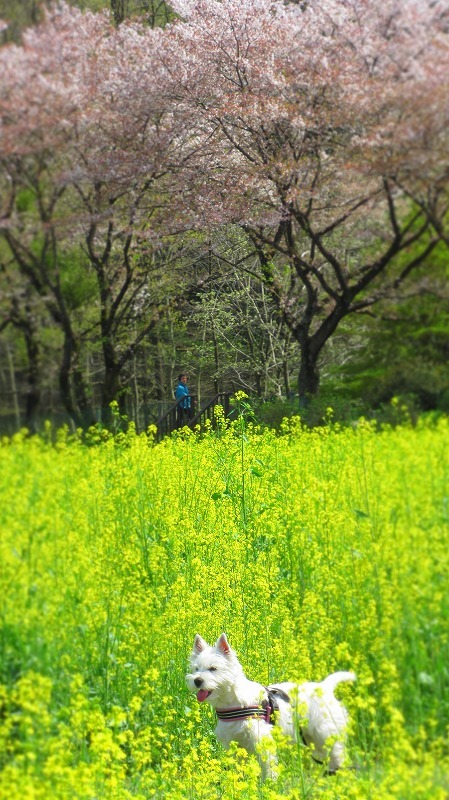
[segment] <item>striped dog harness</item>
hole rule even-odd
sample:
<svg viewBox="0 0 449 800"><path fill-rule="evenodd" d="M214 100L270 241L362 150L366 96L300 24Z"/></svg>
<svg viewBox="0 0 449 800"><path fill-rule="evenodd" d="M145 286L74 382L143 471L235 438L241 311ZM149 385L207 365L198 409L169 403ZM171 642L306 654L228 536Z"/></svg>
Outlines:
<svg viewBox="0 0 449 800"><path fill-rule="evenodd" d="M254 717L259 717L266 718L267 713L266 708L259 706L249 706L244 708L216 709L216 715L219 720L230 721Z"/></svg>
<svg viewBox="0 0 449 800"><path fill-rule="evenodd" d="M263 700L261 706L252 706L227 709L216 709L216 714L218 719L224 721L231 721L239 719L254 718L261 718L270 725L274 725L275 721L274 716L275 712L279 710L278 697L286 702L290 702L289 696L281 690L276 688L270 688L264 687L268 697Z"/></svg>

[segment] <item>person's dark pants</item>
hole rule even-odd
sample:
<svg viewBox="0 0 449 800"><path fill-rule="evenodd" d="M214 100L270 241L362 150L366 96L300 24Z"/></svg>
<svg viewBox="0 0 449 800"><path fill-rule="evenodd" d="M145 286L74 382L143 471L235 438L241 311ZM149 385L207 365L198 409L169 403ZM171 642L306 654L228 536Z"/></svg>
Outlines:
<svg viewBox="0 0 449 800"><path fill-rule="evenodd" d="M177 411L178 427L182 427L188 424L188 423L192 417L191 408L178 407Z"/></svg>

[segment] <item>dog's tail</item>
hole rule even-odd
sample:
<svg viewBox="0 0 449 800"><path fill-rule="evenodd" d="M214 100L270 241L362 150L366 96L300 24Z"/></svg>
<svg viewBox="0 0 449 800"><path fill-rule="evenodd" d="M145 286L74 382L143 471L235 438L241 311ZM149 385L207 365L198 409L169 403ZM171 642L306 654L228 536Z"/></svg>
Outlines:
<svg viewBox="0 0 449 800"><path fill-rule="evenodd" d="M338 684L342 682L351 681L355 681L356 677L355 673L350 671L341 671L331 674L326 677L322 683L324 688L333 691Z"/></svg>

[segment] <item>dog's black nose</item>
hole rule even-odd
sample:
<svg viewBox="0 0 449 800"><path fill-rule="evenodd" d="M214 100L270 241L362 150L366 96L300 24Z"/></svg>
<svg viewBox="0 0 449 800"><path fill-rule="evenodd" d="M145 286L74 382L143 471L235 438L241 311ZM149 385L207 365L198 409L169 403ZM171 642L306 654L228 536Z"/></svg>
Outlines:
<svg viewBox="0 0 449 800"><path fill-rule="evenodd" d="M196 687L200 687L202 685L203 681L201 678L195 678L194 681L194 683Z"/></svg>

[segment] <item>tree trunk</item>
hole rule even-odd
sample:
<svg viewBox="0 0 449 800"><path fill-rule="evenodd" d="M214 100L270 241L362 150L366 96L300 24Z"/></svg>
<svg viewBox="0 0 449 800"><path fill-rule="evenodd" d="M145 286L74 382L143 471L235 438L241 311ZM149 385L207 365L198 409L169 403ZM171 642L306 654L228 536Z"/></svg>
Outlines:
<svg viewBox="0 0 449 800"><path fill-rule="evenodd" d="M112 402L117 402L120 415L126 416L126 401L124 389L121 383L121 369L119 364L118 364L114 348L109 340L105 340L103 346L103 354L105 371L103 384L102 397L102 421L107 427L112 424L114 416L110 407Z"/></svg>
<svg viewBox="0 0 449 800"><path fill-rule="evenodd" d="M72 331L69 319L65 317L61 320L64 331L64 339L62 359L59 372L59 381L61 400L67 412L77 427L86 428L95 423L95 416L93 412L82 373L76 364L79 356L79 344Z"/></svg>
<svg viewBox="0 0 449 800"><path fill-rule="evenodd" d="M25 423L29 430L34 433L37 429L37 417L40 405L41 396L40 383L40 351L35 331L29 325L23 328L28 360L27 375L27 386L25 412Z"/></svg>
<svg viewBox="0 0 449 800"><path fill-rule="evenodd" d="M65 331L64 338L62 358L59 371L59 383L61 402L77 428L82 426L82 420L74 402L72 393L70 375L72 363L72 357L73 351L71 338Z"/></svg>
<svg viewBox="0 0 449 800"><path fill-rule="evenodd" d="M15 377L15 371L13 357L11 347L8 342L6 347L11 387L11 391L15 415L17 429L19 429L21 425L21 421L20 408L18 400L18 394L16 382Z"/></svg>
<svg viewBox="0 0 449 800"><path fill-rule="evenodd" d="M156 326L148 334L147 340L151 345L153 349L153 353L151 367L151 378L149 378L147 373L148 367L146 348L145 351L145 383L147 388L150 387L151 394L156 397L157 401L162 401L166 400L169 393L164 367L164 356L158 327Z"/></svg>
<svg viewBox="0 0 449 800"><path fill-rule="evenodd" d="M218 378L220 365L219 352L219 346L214 323L212 317L211 322L212 338L214 357L215 372L213 381L215 394L218 394L220 390Z"/></svg>
<svg viewBox="0 0 449 800"><path fill-rule="evenodd" d="M72 382L77 406L78 406L82 421L82 427L85 429L95 424L96 420L91 401L88 396L88 392L84 376L78 366L73 369L73 377Z"/></svg>
<svg viewBox="0 0 449 800"><path fill-rule="evenodd" d="M111 9L115 24L118 26L124 21L125 17L125 0L110 0Z"/></svg>
<svg viewBox="0 0 449 800"><path fill-rule="evenodd" d="M289 368L288 359L284 358L282 365L282 372L284 388L285 397L289 400L291 392L290 383Z"/></svg>
<svg viewBox="0 0 449 800"><path fill-rule="evenodd" d="M320 378L318 366L318 354L311 348L309 338L304 341L300 342L301 360L298 378L298 391L299 403L301 407L305 407L309 403L310 399L317 395L319 388Z"/></svg>

